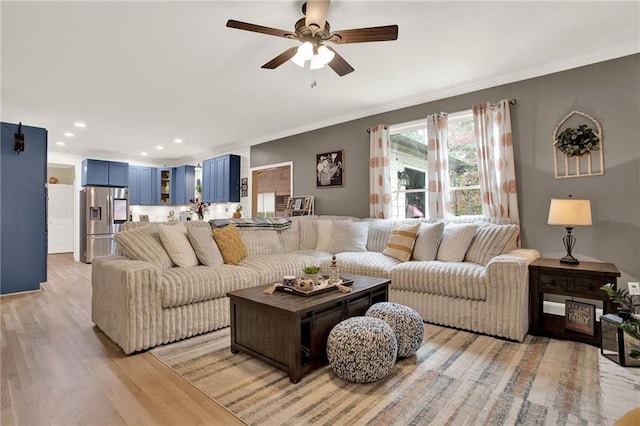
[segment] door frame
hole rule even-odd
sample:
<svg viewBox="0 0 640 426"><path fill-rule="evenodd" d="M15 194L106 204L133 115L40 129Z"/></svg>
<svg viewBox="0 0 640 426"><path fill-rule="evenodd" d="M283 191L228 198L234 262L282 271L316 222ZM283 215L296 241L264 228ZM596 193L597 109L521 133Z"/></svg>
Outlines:
<svg viewBox="0 0 640 426"><path fill-rule="evenodd" d="M257 190L257 185L254 185L254 179L257 179L257 173L262 170L269 169L284 167L290 167L290 194L293 195L294 193L293 180L293 176L294 168L293 161L288 161L286 162L276 163L262 166L252 167L250 169L250 173L248 185L249 185L249 190L251 194L251 217L255 217L257 213L257 192L253 189L256 188Z"/></svg>

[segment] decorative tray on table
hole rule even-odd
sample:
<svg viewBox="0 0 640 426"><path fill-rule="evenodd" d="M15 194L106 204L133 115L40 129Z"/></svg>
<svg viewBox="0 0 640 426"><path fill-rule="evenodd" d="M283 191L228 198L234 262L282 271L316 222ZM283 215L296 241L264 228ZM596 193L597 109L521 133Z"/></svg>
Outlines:
<svg viewBox="0 0 640 426"><path fill-rule="evenodd" d="M320 284L316 285L313 289L309 291L305 291L294 288L296 287L285 286L280 283L276 284L276 290L305 297L311 296L323 293L330 291L339 290L339 286L343 286L350 287L353 283L353 279L349 279L342 277L341 280L336 283L329 284L327 279L323 278Z"/></svg>

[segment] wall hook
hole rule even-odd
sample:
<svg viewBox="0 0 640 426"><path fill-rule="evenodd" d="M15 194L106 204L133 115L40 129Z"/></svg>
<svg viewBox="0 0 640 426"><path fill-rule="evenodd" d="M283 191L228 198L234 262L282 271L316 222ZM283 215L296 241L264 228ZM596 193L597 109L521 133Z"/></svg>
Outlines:
<svg viewBox="0 0 640 426"><path fill-rule="evenodd" d="M18 126L18 132L14 134L14 150L19 153L24 151L25 146L24 135L21 130L21 121Z"/></svg>

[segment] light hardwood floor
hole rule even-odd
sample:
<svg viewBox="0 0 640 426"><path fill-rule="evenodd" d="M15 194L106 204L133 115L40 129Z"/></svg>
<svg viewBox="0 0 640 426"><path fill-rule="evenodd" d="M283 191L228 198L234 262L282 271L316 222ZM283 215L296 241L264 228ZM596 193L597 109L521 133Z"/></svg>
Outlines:
<svg viewBox="0 0 640 426"><path fill-rule="evenodd" d="M39 292L0 297L1 329L0 333L1 405L0 425L15 425L73 424L88 425L143 424L181 424L240 425L245 424L202 393L148 353L127 356L91 322L90 313L91 287L90 280L91 266L74 261L69 253L48 256L48 280Z"/></svg>

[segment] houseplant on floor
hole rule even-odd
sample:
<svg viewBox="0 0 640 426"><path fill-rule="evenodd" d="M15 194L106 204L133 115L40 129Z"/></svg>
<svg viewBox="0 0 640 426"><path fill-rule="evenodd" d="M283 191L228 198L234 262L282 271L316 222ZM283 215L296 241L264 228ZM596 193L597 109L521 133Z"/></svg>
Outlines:
<svg viewBox="0 0 640 426"><path fill-rule="evenodd" d="M627 334L638 341L640 341L640 314L633 312L640 307L640 302L634 303L633 296L629 294L628 290L624 289L618 290L614 289L612 284L609 283L599 288L606 292L608 296L612 301L620 306L618 309L618 315L623 321L617 326ZM640 344L631 344L629 356L635 359L640 359Z"/></svg>

